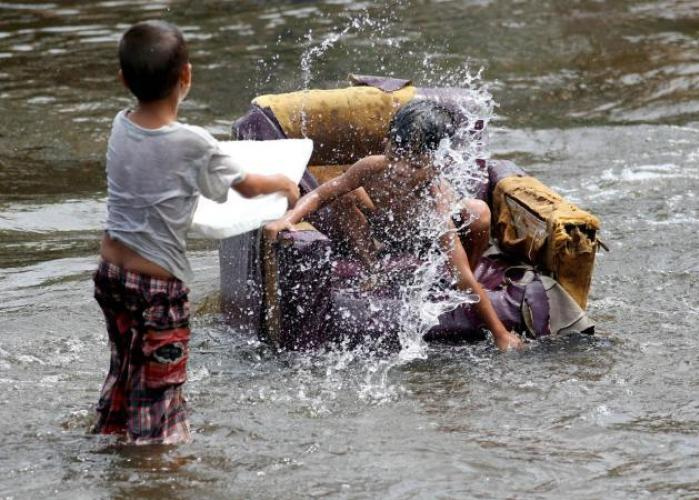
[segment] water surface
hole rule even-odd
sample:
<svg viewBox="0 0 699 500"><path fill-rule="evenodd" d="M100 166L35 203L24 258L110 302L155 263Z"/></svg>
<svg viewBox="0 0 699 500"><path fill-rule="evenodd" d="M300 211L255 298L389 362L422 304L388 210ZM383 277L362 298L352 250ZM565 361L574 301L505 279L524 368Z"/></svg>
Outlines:
<svg viewBox="0 0 699 500"><path fill-rule="evenodd" d="M696 235L699 228L699 7L693 0L523 1L512 0L406 1L378 8L375 2L325 1L43 1L0 1L0 418L7 426L0 443L0 497L195 497L247 498L330 497L432 498L437 497L588 498L699 497L699 415L697 361L699 254ZM350 72L412 76L418 84L446 81L466 62L481 74L499 106L491 126L493 155L512 159L603 221L603 236L612 252L599 255L589 307L599 334L540 342L525 353L501 355L488 346L431 346L427 359L385 368L392 360L343 353L319 354L278 353L224 326L219 316L204 309L195 316L188 394L195 437L193 444L169 449L128 449L85 433L108 363L105 329L90 289L105 198L103 160L111 119L131 101L116 79L115 43L131 22L160 16L181 26L190 42L195 81L181 117L225 139L231 123L258 93L335 85ZM194 244L194 300L199 304L218 287L218 262L214 243ZM325 50L312 51L326 40L338 39Z"/></svg>

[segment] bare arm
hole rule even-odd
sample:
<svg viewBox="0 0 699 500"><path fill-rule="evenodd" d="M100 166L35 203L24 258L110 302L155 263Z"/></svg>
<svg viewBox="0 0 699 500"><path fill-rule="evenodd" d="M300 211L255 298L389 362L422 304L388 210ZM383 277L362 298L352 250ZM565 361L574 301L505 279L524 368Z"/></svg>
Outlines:
<svg viewBox="0 0 699 500"><path fill-rule="evenodd" d="M350 192L362 186L367 176L383 168L381 161L376 157L368 157L356 163L342 175L320 186L300 199L296 204L293 209L288 211L283 217L265 226L267 237L274 237L279 231L292 228L292 226L329 203Z"/></svg>
<svg viewBox="0 0 699 500"><path fill-rule="evenodd" d="M294 206L300 195L298 186L286 176L280 174L274 175L264 175L248 173L243 180L231 186L233 189L246 198L251 198L255 196L280 192L287 197L290 206Z"/></svg>
<svg viewBox="0 0 699 500"><path fill-rule="evenodd" d="M449 197L445 195L441 186L436 186L431 189L435 200L435 205L439 214L446 217L448 226L446 232L440 236L439 241L441 248L447 255L449 267L456 278L458 288L462 290L471 290L478 295L479 301L475 306L478 314L492 333L497 347L504 351L512 347L518 348L522 345L518 337L507 330L498 317L488 296L483 288L475 278L469 264L467 253L462 244L455 226L450 216L449 207Z"/></svg>

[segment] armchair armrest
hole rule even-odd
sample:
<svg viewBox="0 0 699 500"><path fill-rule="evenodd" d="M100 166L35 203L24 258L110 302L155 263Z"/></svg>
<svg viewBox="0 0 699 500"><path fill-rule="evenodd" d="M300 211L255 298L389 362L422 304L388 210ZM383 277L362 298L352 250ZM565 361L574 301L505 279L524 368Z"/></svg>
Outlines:
<svg viewBox="0 0 699 500"><path fill-rule="evenodd" d="M328 334L327 322L331 311L331 242L327 237L313 228L310 224L303 223L296 226L297 231L284 231L279 233L275 241L263 241L262 281L263 285L261 337L279 347L296 350L317 346L325 342Z"/></svg>

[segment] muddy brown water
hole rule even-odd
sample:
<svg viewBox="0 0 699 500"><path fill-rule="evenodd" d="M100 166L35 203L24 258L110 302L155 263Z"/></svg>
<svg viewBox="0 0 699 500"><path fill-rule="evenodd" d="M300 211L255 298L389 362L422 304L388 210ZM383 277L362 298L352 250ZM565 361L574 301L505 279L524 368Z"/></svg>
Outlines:
<svg viewBox="0 0 699 500"><path fill-rule="evenodd" d="M699 494L699 376L698 367L699 279L699 4L692 0L522 1L511 0L417 1L385 4L343 1L54 1L0 1L0 422L0 497L16 498L191 497L250 498L330 497L335 498L696 498ZM575 336L540 342L524 353L500 355L487 345L431 346L428 358L403 364L367 353L278 353L226 327L217 314L203 311L195 316L188 394L195 442L175 448L129 448L85 433L108 363L105 332L89 283L105 208L104 151L112 116L131 101L116 82L115 42L130 22L159 16L181 25L190 41L196 81L181 116L225 139L230 125L256 93L335 85L349 72L396 74L429 83L465 62L479 69L500 107L491 126L493 155L512 159L581 206L600 216L610 253L599 255L589 309L598 324L596 337ZM199 303L219 287L215 243L194 244L194 300ZM306 51L349 26L339 42L315 59L302 58Z"/></svg>

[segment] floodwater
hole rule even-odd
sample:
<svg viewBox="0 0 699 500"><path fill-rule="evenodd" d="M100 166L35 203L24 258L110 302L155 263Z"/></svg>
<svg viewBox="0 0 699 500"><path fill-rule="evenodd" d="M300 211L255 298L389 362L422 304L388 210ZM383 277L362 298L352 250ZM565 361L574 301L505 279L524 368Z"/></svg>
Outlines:
<svg viewBox="0 0 699 500"><path fill-rule="evenodd" d="M159 497L270 498L311 497L352 498L699 498L699 240L699 4L693 0L489 0L374 2L121 0L96 2L0 0L0 423L0 497L27 498ZM112 116L131 101L116 81L115 42L130 22L159 16L181 25L190 41L196 81L182 116L225 139L230 125L257 93L334 85L350 72L395 74L430 83L466 62L481 74L499 106L491 126L492 155L511 159L604 221L602 236L612 252L599 254L589 309L598 325L595 337L572 336L538 343L522 353L500 355L487 345L430 346L427 359L407 362L348 353L316 354L278 353L226 327L219 316L204 308L195 317L188 395L195 442L175 448L129 448L85 432L108 365L106 334L89 282L105 208L104 151ZM193 299L199 304L219 287L216 244L195 243ZM311 50L336 37L326 50Z"/></svg>

